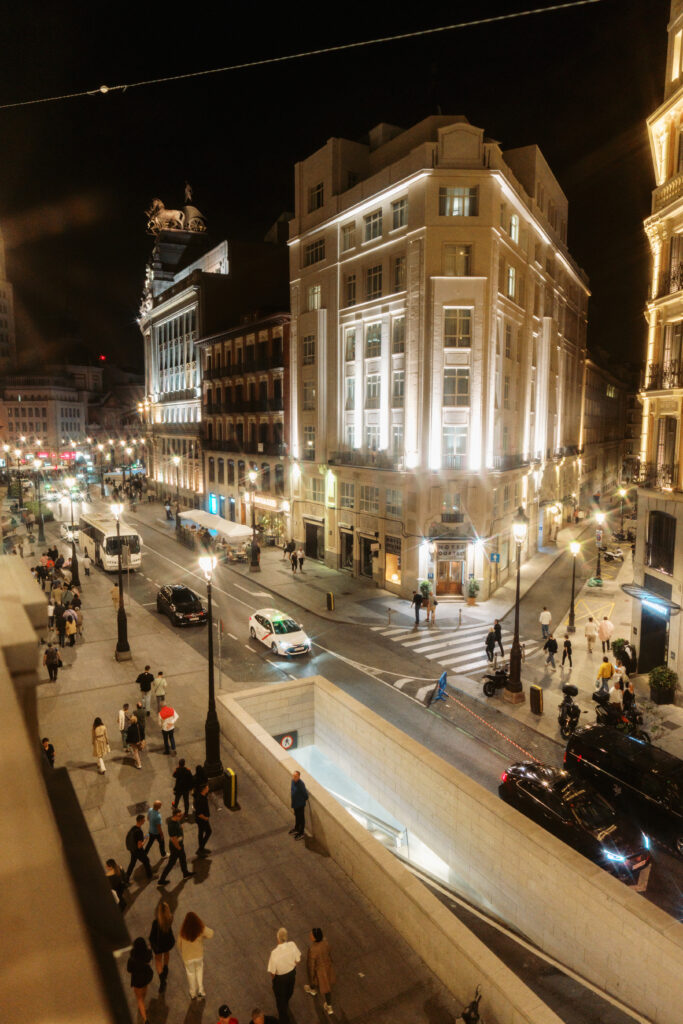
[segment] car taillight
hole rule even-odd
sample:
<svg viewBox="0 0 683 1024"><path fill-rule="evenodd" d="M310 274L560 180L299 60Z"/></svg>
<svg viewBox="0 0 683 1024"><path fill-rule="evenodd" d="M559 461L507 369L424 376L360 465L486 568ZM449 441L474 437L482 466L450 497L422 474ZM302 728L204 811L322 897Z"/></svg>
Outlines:
<svg viewBox="0 0 683 1024"><path fill-rule="evenodd" d="M507 771L503 771L501 775L501 782L506 782L508 779L508 775Z"/></svg>
<svg viewBox="0 0 683 1024"><path fill-rule="evenodd" d="M567 754L566 749L563 756L563 765L566 765L567 761Z"/></svg>

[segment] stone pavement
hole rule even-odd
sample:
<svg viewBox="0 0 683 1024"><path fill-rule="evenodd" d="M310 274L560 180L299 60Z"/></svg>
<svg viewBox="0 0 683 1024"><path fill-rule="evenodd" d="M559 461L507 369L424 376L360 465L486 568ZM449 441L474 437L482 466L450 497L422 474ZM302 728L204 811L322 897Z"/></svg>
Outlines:
<svg viewBox="0 0 683 1024"><path fill-rule="evenodd" d="M266 964L278 927L284 925L304 953L311 927L321 927L330 940L339 978L334 993L335 1017L338 1021L413 1022L420 1024L450 1024L461 1009L425 965L332 861L308 843L295 843L288 833L291 817L244 761L223 743L221 758L238 772L240 811L227 811L216 793L210 796L213 829L210 857L195 858L196 831L191 818L185 824L186 847L193 878L183 881L176 867L164 892L174 912L176 935L186 911L195 910L216 933L205 949L205 1001L190 1002L180 955L172 952L167 992L160 997L156 979L147 992L150 1024L212 1024L218 1006L226 1001L243 1024L256 1004L273 1014L274 1006ZM124 837L136 814L157 798L162 800L164 817L169 813L175 757L165 756L154 714L147 719L147 749L142 753L143 771L138 771L122 750L115 715L124 700L133 703L138 697L134 679L147 662L155 673L162 668L169 679L168 700L180 714L176 735L178 753L193 767L204 759L204 722L206 702L206 661L162 621L134 601L128 607L132 661L115 662L116 619L110 596L113 579L95 570L83 583L84 640L63 651L64 666L56 683L45 682L38 690L40 729L56 746L56 763L67 767L101 858L115 857L127 866ZM129 890L129 905L125 915L131 938L147 934L161 892L138 865ZM320 1002L303 994L304 972L301 968L291 1006L292 1021L296 1024L323 1020ZM91 725L98 714L108 728L111 749L105 775L98 775L91 753ZM134 1020L135 1003L123 961L119 966ZM243 689L243 684L224 677L225 689ZM159 870L159 854L154 846L151 864ZM48 527L48 541L57 533Z"/></svg>

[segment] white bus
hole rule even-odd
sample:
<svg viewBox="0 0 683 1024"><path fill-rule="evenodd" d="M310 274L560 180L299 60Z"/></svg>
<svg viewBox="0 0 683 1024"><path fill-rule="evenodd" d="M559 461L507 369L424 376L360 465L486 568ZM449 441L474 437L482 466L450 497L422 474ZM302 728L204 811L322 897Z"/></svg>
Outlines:
<svg viewBox="0 0 683 1024"><path fill-rule="evenodd" d="M84 554L87 553L94 563L107 571L114 571L118 569L118 547L116 522L114 518L102 515L90 514L81 516L79 522L79 546ZM142 541L138 532L121 520L120 525L123 568L139 568L141 564L141 549Z"/></svg>

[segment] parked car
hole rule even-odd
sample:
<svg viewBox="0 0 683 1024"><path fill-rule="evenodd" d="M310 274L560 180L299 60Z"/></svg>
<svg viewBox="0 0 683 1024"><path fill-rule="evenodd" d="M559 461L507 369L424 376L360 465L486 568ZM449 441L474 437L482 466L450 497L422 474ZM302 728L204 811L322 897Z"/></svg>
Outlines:
<svg viewBox="0 0 683 1024"><path fill-rule="evenodd" d="M279 654L289 656L299 654L309 653L311 649L311 641L303 630L302 626L283 612L272 608L264 608L253 613L249 619L249 631L251 639L257 639L270 648L273 654Z"/></svg>
<svg viewBox="0 0 683 1024"><path fill-rule="evenodd" d="M187 586L175 584L161 587L157 594L157 612L166 614L174 625L205 625L208 621L208 615L198 595Z"/></svg>
<svg viewBox="0 0 683 1024"><path fill-rule="evenodd" d="M66 541L70 543L73 541L78 543L79 537L79 528L77 524L72 525L67 523L62 523L60 527L60 536Z"/></svg>
<svg viewBox="0 0 683 1024"><path fill-rule="evenodd" d="M604 726L596 725L580 729L569 739L564 758L565 768L576 778L587 780L618 808L640 824L644 830L675 850L679 855L683 857L683 761L665 751Z"/></svg>
<svg viewBox="0 0 683 1024"><path fill-rule="evenodd" d="M637 826L623 817L618 816L609 802L588 783L574 779L567 771L535 762L527 762L513 765L502 773L498 793L507 802L591 860L627 883L636 884L642 871L651 864L649 837Z"/></svg>

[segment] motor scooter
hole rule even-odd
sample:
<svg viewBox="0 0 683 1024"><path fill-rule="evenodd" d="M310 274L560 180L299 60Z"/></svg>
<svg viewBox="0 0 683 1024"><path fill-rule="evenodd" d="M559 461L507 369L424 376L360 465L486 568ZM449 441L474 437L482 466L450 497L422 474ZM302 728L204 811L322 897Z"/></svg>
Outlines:
<svg viewBox="0 0 683 1024"><path fill-rule="evenodd" d="M592 698L597 705L595 709L597 723L613 728L645 743L651 743L651 736L642 728L643 716L634 703L626 711L619 702L610 702L609 694L603 690L599 690L593 693Z"/></svg>
<svg viewBox="0 0 683 1024"><path fill-rule="evenodd" d="M490 672L483 676L483 692L488 697L494 696L497 689L505 688L509 680L509 665L503 664L500 666L496 667Z"/></svg>
<svg viewBox="0 0 683 1024"><path fill-rule="evenodd" d="M618 547L614 549L605 549L602 556L605 562L624 562L624 555L622 549Z"/></svg>
<svg viewBox="0 0 683 1024"><path fill-rule="evenodd" d="M562 691L564 695L562 702L558 707L559 709L558 722L561 734L564 739L568 739L574 732L578 724L582 711L572 699L578 695L578 689L575 685L569 684L562 685Z"/></svg>

